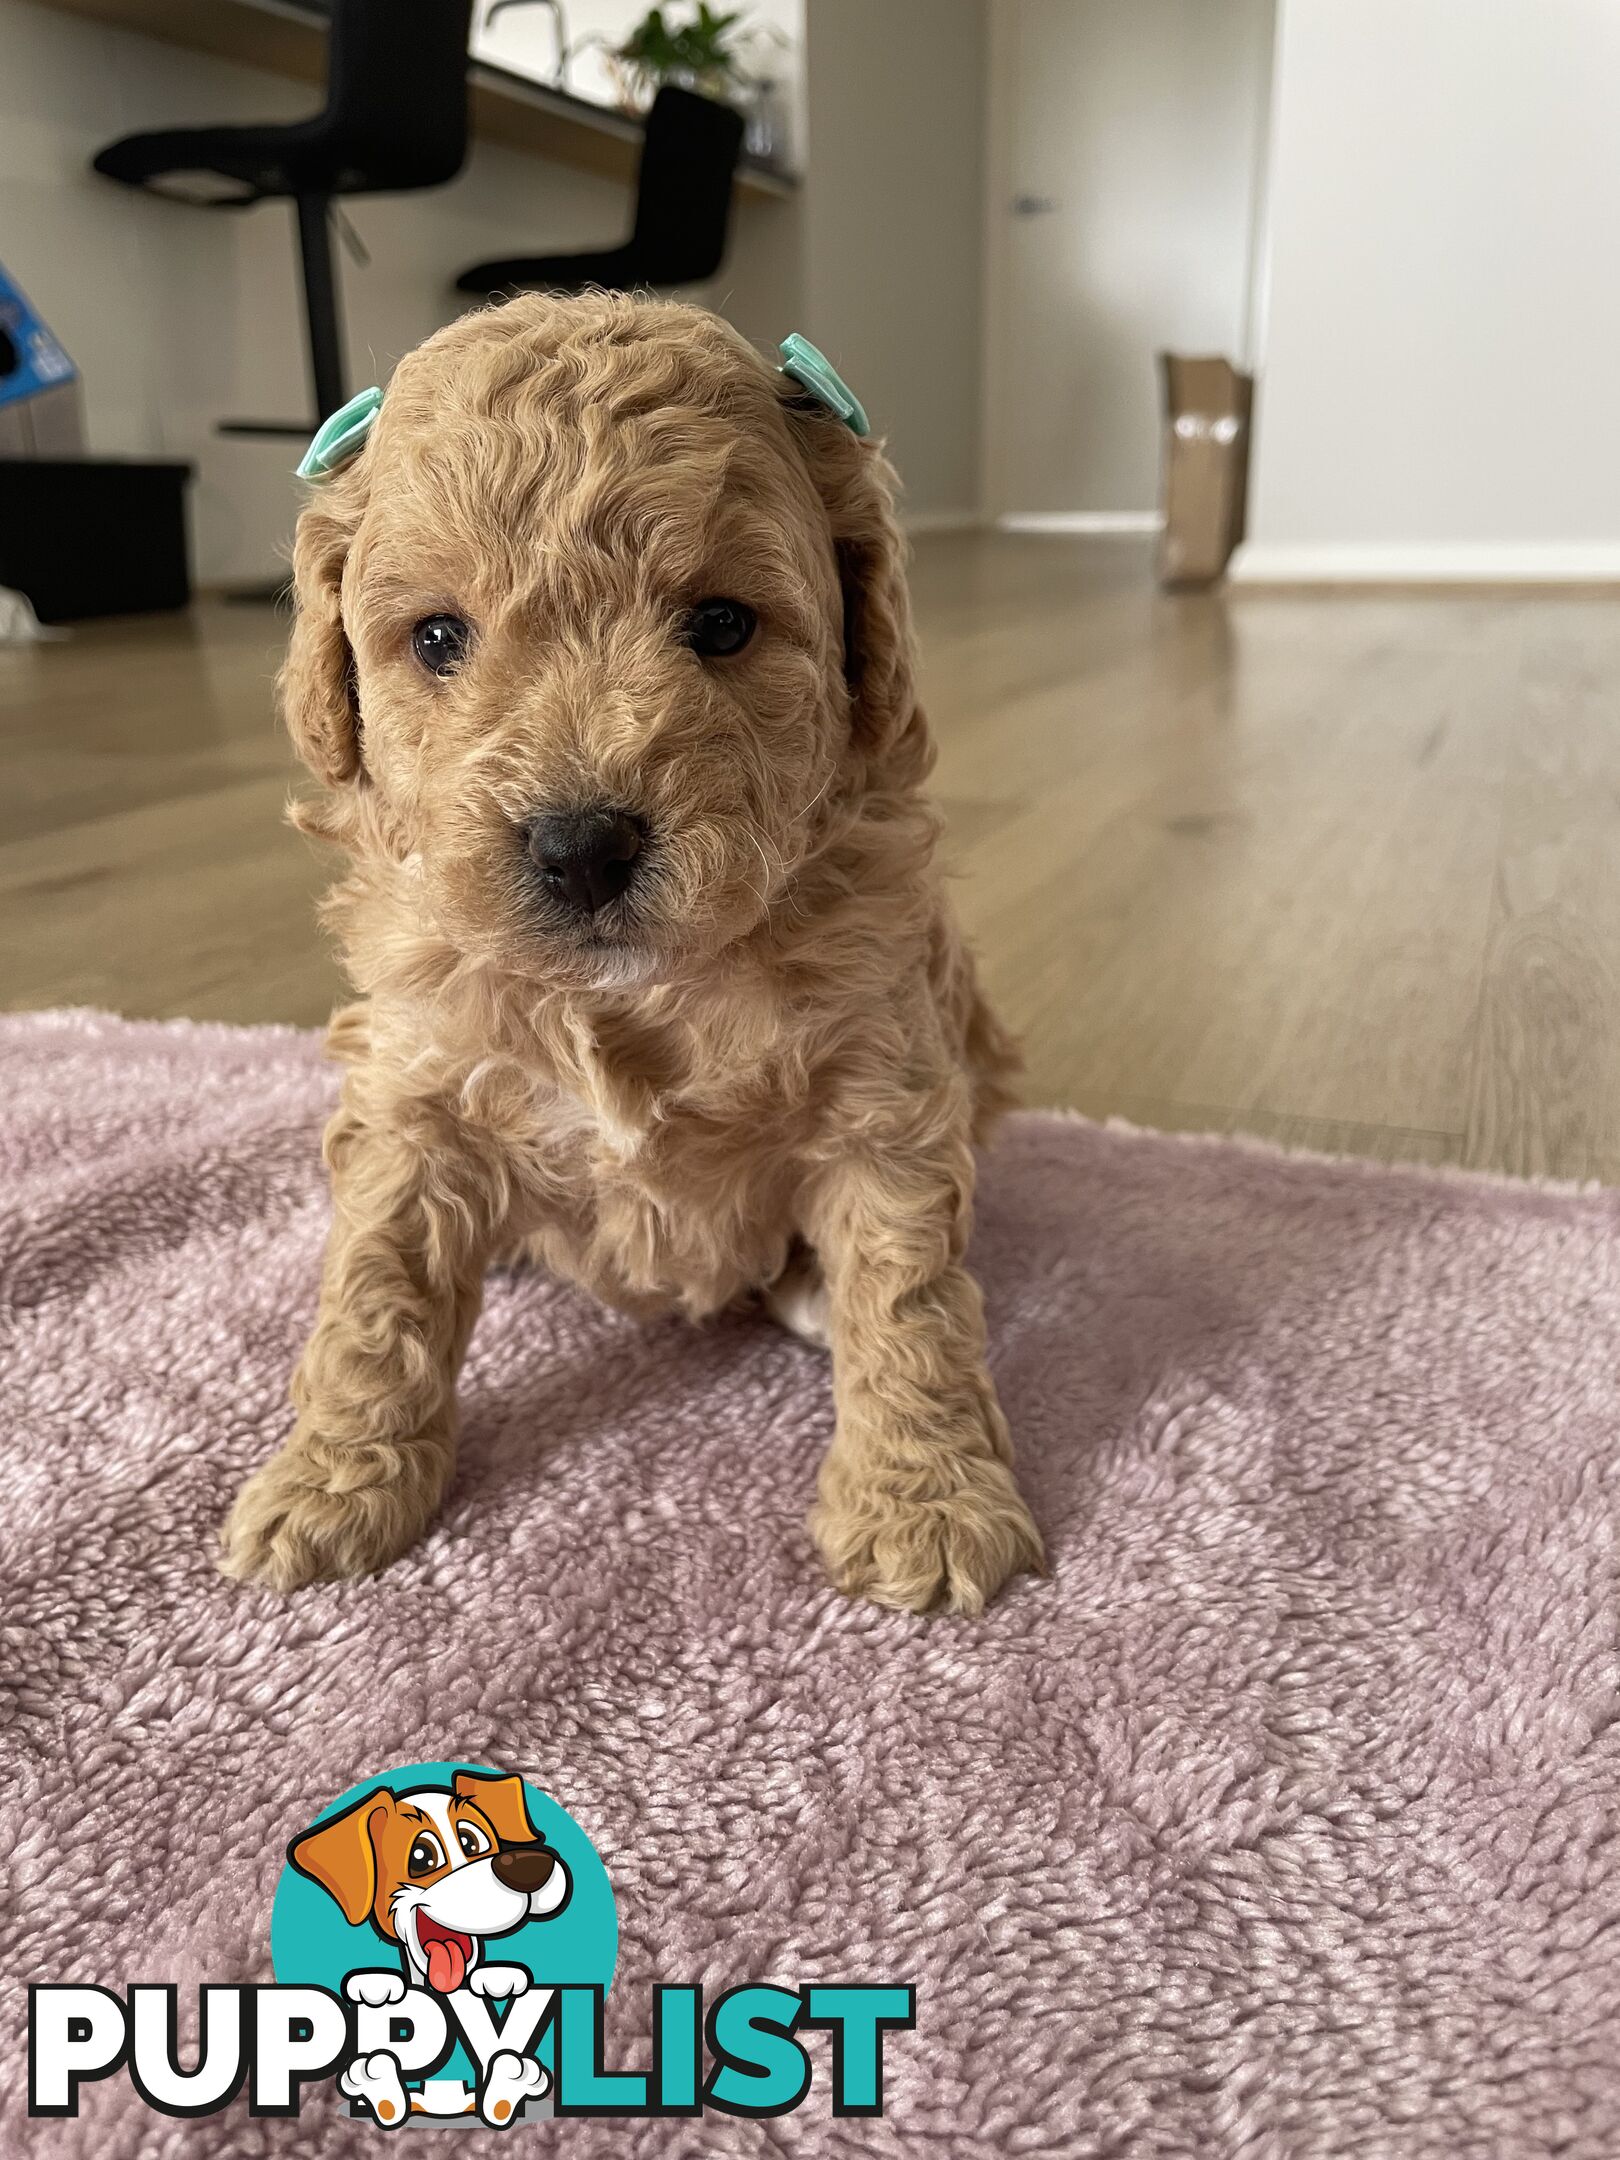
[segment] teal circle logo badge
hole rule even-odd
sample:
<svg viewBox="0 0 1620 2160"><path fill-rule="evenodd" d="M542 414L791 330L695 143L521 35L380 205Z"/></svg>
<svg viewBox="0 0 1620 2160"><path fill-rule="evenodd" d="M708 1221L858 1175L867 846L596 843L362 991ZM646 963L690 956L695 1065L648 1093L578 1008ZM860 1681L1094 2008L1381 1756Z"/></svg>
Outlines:
<svg viewBox="0 0 1620 2160"><path fill-rule="evenodd" d="M276 1984L317 1987L351 2006L361 2044L337 2081L347 2111L391 2130L412 2122L474 2122L494 2128L553 2112L553 2006L559 1987L586 1987L605 1995L617 1960L618 1917L609 1877L590 1839L559 1803L519 1775L471 1763L416 1763L365 1780L343 1793L289 1844L271 1915L271 1952Z"/></svg>

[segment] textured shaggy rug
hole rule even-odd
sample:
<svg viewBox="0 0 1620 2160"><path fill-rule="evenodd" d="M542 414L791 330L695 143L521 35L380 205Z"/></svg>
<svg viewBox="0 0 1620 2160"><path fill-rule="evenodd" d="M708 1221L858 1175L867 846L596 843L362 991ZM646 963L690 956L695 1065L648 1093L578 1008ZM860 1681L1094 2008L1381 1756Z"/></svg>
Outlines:
<svg viewBox="0 0 1620 2160"><path fill-rule="evenodd" d="M235 1484L284 1429L283 1386L311 1315L326 1206L316 1136L335 1084L312 1039L286 1032L126 1025L76 1014L0 1022L0 2062L0 2152L111 2155L375 2152L378 2133L309 2102L301 2123L149 2116L121 2078L86 2088L79 2122L23 2121L18 2083L26 1981L268 1978L268 1904L286 1837L357 1776L411 1759L478 1758L525 1768L579 1816L614 1876L623 1932L611 2062L641 2059L651 1981L910 1979L918 1987L918 2030L889 2038L885 2120L830 2120L823 2077L800 2112L775 2121L540 2125L519 2147L629 2154L1444 2156L1620 2153L1620 1883L1615 1544L1620 1357L1620 1198L1375 1169L1026 1117L987 1164L977 1264L988 1288L995 1367L1054 1574L1016 1587L981 1623L920 1622L845 1603L822 1586L802 1525L830 1415L824 1363L763 1323L634 1325L533 1277L495 1277L465 1381L463 1466L443 1525L383 1579L277 1599L212 1572L214 1530Z"/></svg>

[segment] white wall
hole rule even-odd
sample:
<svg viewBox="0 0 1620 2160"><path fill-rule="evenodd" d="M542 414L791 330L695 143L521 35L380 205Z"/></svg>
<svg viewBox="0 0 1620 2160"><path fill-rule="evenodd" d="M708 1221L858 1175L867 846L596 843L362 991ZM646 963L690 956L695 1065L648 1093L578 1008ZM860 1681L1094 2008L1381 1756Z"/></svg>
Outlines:
<svg viewBox="0 0 1620 2160"><path fill-rule="evenodd" d="M985 0L809 0L807 29L808 169L804 231L804 320L796 326L828 352L886 435L905 484L907 513L917 522L971 518L979 503L983 188L987 56Z"/></svg>
<svg viewBox="0 0 1620 2160"><path fill-rule="evenodd" d="M1611 0L1282 0L1274 111L1265 329L1248 546L1234 568L1245 577L1620 575L1620 402L1613 383L1620 346L1620 8Z"/></svg>
<svg viewBox="0 0 1620 2160"><path fill-rule="evenodd" d="M993 0L993 114L990 162L990 397L987 488L991 509L1013 519L1151 515L1158 498L1160 423L1158 352L1219 353L1243 365L1274 0ZM1051 205L1035 216L1014 215L1018 195Z"/></svg>

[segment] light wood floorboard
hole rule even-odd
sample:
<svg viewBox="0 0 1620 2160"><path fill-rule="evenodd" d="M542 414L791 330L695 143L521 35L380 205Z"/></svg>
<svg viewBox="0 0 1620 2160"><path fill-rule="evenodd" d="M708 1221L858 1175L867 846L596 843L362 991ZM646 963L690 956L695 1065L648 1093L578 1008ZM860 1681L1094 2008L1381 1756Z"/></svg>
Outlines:
<svg viewBox="0 0 1620 2160"><path fill-rule="evenodd" d="M1026 1040L1029 1099L1166 1128L1241 1131L1327 1151L1573 1177L1620 1178L1620 604L1602 593L1160 595L1138 543L962 534L919 540L914 585L957 895L997 1001ZM282 626L268 613L202 602L189 618L87 626L62 643L0 652L0 727L7 781L0 807L0 1000L12 1007L87 1003L141 1015L319 1023L341 989L311 916L330 863L279 821L294 769L270 712Z"/></svg>

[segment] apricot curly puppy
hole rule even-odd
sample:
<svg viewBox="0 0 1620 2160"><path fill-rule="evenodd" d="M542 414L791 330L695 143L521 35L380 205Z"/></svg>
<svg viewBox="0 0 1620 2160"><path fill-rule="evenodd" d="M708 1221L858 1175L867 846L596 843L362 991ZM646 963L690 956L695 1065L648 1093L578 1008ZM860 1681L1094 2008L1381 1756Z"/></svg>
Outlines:
<svg viewBox="0 0 1620 2160"><path fill-rule="evenodd" d="M965 1266L977 1135L1003 1103L1013 1053L983 1001L932 864L938 821L921 793L932 751L916 698L899 534L886 461L713 316L685 306L602 296L523 299L461 319L401 362L366 447L303 511L294 555L298 612L281 686L289 730L324 791L294 816L352 858L325 907L361 1001L335 1015L330 1044L349 1069L326 1143L335 1206L318 1323L295 1378L292 1438L241 1492L224 1532L227 1571L284 1588L384 1567L432 1523L453 1470L456 1380L492 1257L514 1248L616 1304L704 1315L761 1292L787 1322L831 1342L837 1416L811 1529L836 1583L892 1607L977 1612L1013 1572L1042 1563L986 1367L981 1297Z"/></svg>

